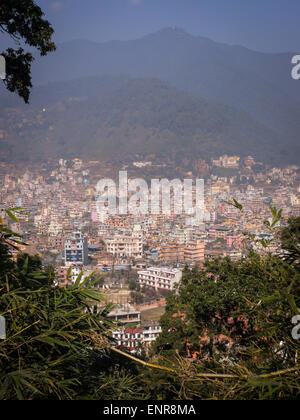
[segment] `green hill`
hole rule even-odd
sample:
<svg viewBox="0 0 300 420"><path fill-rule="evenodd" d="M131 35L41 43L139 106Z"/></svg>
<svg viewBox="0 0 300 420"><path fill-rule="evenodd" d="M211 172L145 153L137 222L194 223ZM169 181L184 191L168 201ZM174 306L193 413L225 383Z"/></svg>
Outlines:
<svg viewBox="0 0 300 420"><path fill-rule="evenodd" d="M287 162L292 164L299 153L295 147L279 146L280 140L275 133L253 119L248 114L226 105L197 98L180 91L166 83L155 79L104 78L87 79L63 83L54 83L34 91L31 107L18 105L16 109L7 108L13 103L3 103L0 116L4 132L0 149L1 159L16 159L37 160L61 157L71 158L73 157L121 160L130 159L136 154L145 155L154 154L161 157L172 157L180 160L184 156L188 157L209 159L224 153L245 156L250 154L259 160L271 163Z"/></svg>

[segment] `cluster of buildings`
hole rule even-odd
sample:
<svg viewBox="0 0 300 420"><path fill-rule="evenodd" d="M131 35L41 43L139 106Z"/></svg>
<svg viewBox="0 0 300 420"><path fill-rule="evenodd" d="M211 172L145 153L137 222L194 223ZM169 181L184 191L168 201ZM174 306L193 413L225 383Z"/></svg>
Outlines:
<svg viewBox="0 0 300 420"><path fill-rule="evenodd" d="M238 156L225 156L212 160L211 165L205 163L205 170L211 171L205 180L205 205L203 222L192 226L186 225L186 216L177 214L135 215L105 215L97 213L96 193L95 186L99 179L113 175L113 168L107 163L93 161L85 162L79 159L31 165L25 168L20 164L13 167L6 163L0 163L0 181L1 185L0 200L4 207L26 207L27 215L20 217L20 223L11 223L12 229L21 234L45 260L58 265L76 264L101 266L106 270L121 266L132 266L137 263L144 263L150 267L154 265L181 268L186 264L193 265L200 265L208 258L216 256L227 256L238 259L244 254L243 231L256 235L268 235L264 223L270 215L270 204L282 209L284 218L300 215L299 167L291 166L283 168L271 168L256 162L250 155L243 160ZM140 170L152 172L154 164L149 161L137 161L125 166L128 171L132 170L132 176L138 176ZM228 203L233 197L243 205L243 214ZM200 166L193 163L189 176L199 177ZM166 163L159 168L163 171L168 169ZM179 168L180 173L186 174L183 168ZM218 169L217 176L214 172L214 167ZM81 240L75 235L81 235Z"/></svg>
<svg viewBox="0 0 300 420"><path fill-rule="evenodd" d="M204 208L202 221L192 225L187 225L185 215L167 214L104 215L97 212L96 185L101 178L113 178L120 169L127 169L130 178L140 177L140 170L149 177L159 167L163 175L175 167L172 161L158 165L148 160L141 160L115 168L110 162L84 161L77 159L28 165L0 163L0 203L3 208L21 207L26 209L26 214L20 216L19 223L11 221L4 215L12 230L22 235L31 246L31 252L40 255L45 264L55 265L60 285L69 284L68 271L71 266L71 281L75 281L79 273L83 270L83 277L96 270L101 273L136 270L137 285L152 289L158 293L162 291L173 292L175 284L179 282L185 265L201 267L206 259L227 256L237 261L247 252L244 232L248 232L259 239L270 237L264 222L270 217L270 204L283 210L283 225L290 216L300 216L300 203L299 166L289 166L282 168L273 168L258 162L251 156L245 158L224 155L209 163L202 161L190 163L184 162L182 167L175 168L181 175L198 178L205 173ZM141 322L140 313L133 307L120 305L110 316L121 323ZM147 342L148 336L143 327L137 327L127 331L124 325L124 331L117 336L119 342L132 344L141 340ZM243 213L229 203L234 198L243 205ZM254 247L257 252L265 252L258 242ZM276 240L269 249L274 252L278 251Z"/></svg>
<svg viewBox="0 0 300 420"><path fill-rule="evenodd" d="M241 158L238 156L229 156L225 155L223 156L222 156L217 159L213 159L212 161L212 165L219 167L230 168L234 169L238 169ZM253 158L249 157L247 158L246 159L246 164L248 164L251 162L255 162Z"/></svg>

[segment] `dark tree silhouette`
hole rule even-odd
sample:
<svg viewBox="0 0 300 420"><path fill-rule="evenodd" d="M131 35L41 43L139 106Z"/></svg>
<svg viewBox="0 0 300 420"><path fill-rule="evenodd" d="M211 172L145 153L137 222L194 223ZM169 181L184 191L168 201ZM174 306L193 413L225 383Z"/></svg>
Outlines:
<svg viewBox="0 0 300 420"><path fill-rule="evenodd" d="M17 48L9 48L1 53L5 57L6 63L6 78L3 82L9 91L18 93L24 99L25 103L29 103L30 90L32 86L31 79L31 64L35 60L31 52L27 52L21 47L21 43L37 49L41 56L45 56L49 52L55 51L55 45L52 41L52 36L54 31L49 22L43 18L44 14L40 7L36 5L33 0L1 0L0 9L0 32L7 34L15 41Z"/></svg>

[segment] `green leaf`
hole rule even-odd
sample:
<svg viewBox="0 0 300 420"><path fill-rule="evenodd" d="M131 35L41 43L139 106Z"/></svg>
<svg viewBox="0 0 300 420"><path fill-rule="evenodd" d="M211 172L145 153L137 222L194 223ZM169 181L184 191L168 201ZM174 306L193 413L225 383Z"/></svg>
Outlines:
<svg viewBox="0 0 300 420"><path fill-rule="evenodd" d="M93 291L85 289L83 290L81 290L81 294L84 296L99 302L104 300L103 296L98 292Z"/></svg>
<svg viewBox="0 0 300 420"><path fill-rule="evenodd" d="M78 288L82 278L83 274L83 270L82 270L79 275L78 275L74 284L74 288Z"/></svg>
<svg viewBox="0 0 300 420"><path fill-rule="evenodd" d="M7 214L14 222L19 223L19 221L15 215L13 214L11 210L6 209L5 211Z"/></svg>

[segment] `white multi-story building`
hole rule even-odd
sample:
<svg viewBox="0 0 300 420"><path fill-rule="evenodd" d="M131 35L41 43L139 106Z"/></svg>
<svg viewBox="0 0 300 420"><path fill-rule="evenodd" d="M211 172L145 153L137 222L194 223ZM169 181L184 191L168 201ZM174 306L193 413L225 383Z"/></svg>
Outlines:
<svg viewBox="0 0 300 420"><path fill-rule="evenodd" d="M175 229L174 234L174 240L176 240L181 244L186 244L193 239L193 236L195 231L194 227L189 226L189 227Z"/></svg>
<svg viewBox="0 0 300 420"><path fill-rule="evenodd" d="M162 331L162 329L159 323L150 323L142 326L143 334L143 343L144 343L148 346L152 344L158 337Z"/></svg>
<svg viewBox="0 0 300 420"><path fill-rule="evenodd" d="M131 235L127 234L121 234L112 236L114 237L109 237L105 239L107 250L107 252L119 257L140 258L143 256L143 236L141 231L134 231Z"/></svg>
<svg viewBox="0 0 300 420"><path fill-rule="evenodd" d="M175 284L181 280L182 276L182 271L179 269L172 269L161 267L150 267L145 270L138 271L138 277L137 282L141 284L149 287L153 287L156 289L173 290Z"/></svg>
<svg viewBox="0 0 300 420"><path fill-rule="evenodd" d="M148 347L157 339L159 335L162 331L161 326L157 323L149 323L137 328L132 329L128 328L124 328L112 332L112 335L115 341L115 346L128 348L130 351L135 352L137 347L142 344Z"/></svg>

